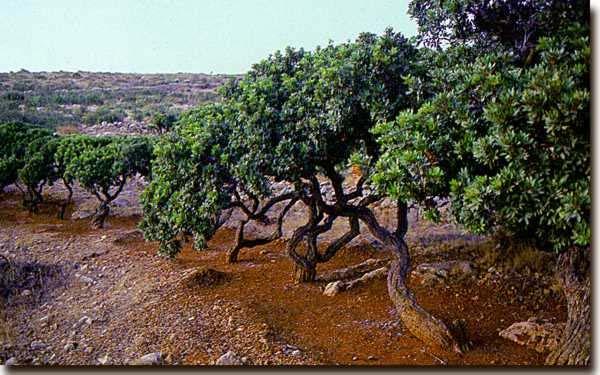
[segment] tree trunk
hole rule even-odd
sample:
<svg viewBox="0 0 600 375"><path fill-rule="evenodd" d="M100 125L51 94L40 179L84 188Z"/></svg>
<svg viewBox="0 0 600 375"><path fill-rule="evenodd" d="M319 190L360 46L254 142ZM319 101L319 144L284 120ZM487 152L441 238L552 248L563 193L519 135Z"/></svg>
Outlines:
<svg viewBox="0 0 600 375"><path fill-rule="evenodd" d="M64 182L64 184L68 191L68 193L66 201L61 204L61 206L59 214L59 218L60 220L64 220L65 214L67 209L70 204L72 199L73 191L71 187L68 183Z"/></svg>
<svg viewBox="0 0 600 375"><path fill-rule="evenodd" d="M231 263L229 264L236 263L238 260L238 256L241 248L238 246L236 246L227 251L227 263Z"/></svg>
<svg viewBox="0 0 600 375"><path fill-rule="evenodd" d="M91 226L96 229L102 228L104 225L104 223L109 214L110 208L108 204L106 203L102 203L98 208L92 219Z"/></svg>
<svg viewBox="0 0 600 375"><path fill-rule="evenodd" d="M414 295L408 288L406 284L406 279L410 266L410 259L408 255L408 247L404 244L399 244L396 259L391 263L387 282L388 292L393 303L402 322L411 333L425 343L448 351L452 350L462 354L461 346L453 336L449 328L439 319L435 317L424 309L418 304Z"/></svg>
<svg viewBox="0 0 600 375"><path fill-rule="evenodd" d="M296 263L294 267L293 280L297 283L311 282L315 281L316 277L316 264L307 262L306 264Z"/></svg>
<svg viewBox="0 0 600 375"><path fill-rule="evenodd" d="M395 259L391 262L387 280L388 292L402 322L413 335L428 345L449 351L462 352L463 343L459 343L450 330L441 320L435 317L420 306L406 284L410 269L410 258L407 243L403 240L408 228L408 207L402 202L398 207L398 226L394 234L390 233L387 229L381 226L370 210L365 209L361 210L361 220L366 224L373 236L383 243L383 245L393 252Z"/></svg>
<svg viewBox="0 0 600 375"><path fill-rule="evenodd" d="M567 365L578 366L589 366L591 355L591 331L592 327L591 320L591 281L590 272L589 249L573 248L560 255L557 264L557 273L567 300L568 317L566 327L559 344L558 348L547 357L545 364L563 366Z"/></svg>

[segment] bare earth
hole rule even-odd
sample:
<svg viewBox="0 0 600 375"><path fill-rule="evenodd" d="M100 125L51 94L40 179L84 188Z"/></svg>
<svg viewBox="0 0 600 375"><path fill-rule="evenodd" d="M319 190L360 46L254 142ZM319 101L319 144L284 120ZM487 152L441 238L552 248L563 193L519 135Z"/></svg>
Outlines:
<svg viewBox="0 0 600 375"><path fill-rule="evenodd" d="M485 239L467 235L450 224L432 224L413 215L409 237L414 265L443 260L468 260L474 263L474 273L460 279L450 279L431 285L413 276L411 284L420 304L444 320L465 319L474 348L463 356L438 351L425 347L397 321L383 278L331 297L323 295L323 283L295 285L291 280L292 263L285 255L285 240L242 252L239 264L227 265L224 251L233 243L234 233L230 226L219 231L207 251L196 252L187 247L174 261L156 256L157 244L145 242L135 230L140 213L136 203L140 184L131 184L115 208L104 230L91 230L85 217L94 210L94 200L82 190L77 190L71 220L56 219L55 207L50 203L42 206L40 214L30 214L21 207L19 197L14 191L0 194L0 252L15 265L30 270L0 300L0 363L14 357L20 364L81 365L116 365L130 363L148 353L161 352L165 364L212 364L227 351L233 351L249 365L287 364L292 365L542 365L545 355L499 337L498 332L511 324L534 316L559 322L566 320L566 307L561 293L551 289L553 282L551 271L543 274L498 272L478 261L480 252L490 243ZM387 254L378 252L364 233L330 262L319 267L319 272L352 265L369 258L385 258ZM224 279L211 285L191 285L188 276L200 265L226 273ZM288 233L302 218L302 211L296 211L286 228ZM61 199L61 186L54 186L48 198L50 202ZM387 209L382 206L377 213L386 218Z"/></svg>

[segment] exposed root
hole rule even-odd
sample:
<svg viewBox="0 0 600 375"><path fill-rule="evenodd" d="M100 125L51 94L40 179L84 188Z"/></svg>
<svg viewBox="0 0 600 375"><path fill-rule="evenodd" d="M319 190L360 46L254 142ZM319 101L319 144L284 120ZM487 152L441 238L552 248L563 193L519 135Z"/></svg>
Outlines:
<svg viewBox="0 0 600 375"><path fill-rule="evenodd" d="M371 258L361 263L348 267L331 271L322 275L317 277L317 281L326 282L331 282L339 280L346 280L360 277L369 272L382 267L388 265L390 261L386 259L375 259Z"/></svg>
<svg viewBox="0 0 600 375"><path fill-rule="evenodd" d="M327 295L332 296L342 291L346 291L367 283L370 281L377 279L384 279L387 275L388 271L388 267L383 267L364 273L361 277L348 281L335 281L328 284L325 289L324 294Z"/></svg>

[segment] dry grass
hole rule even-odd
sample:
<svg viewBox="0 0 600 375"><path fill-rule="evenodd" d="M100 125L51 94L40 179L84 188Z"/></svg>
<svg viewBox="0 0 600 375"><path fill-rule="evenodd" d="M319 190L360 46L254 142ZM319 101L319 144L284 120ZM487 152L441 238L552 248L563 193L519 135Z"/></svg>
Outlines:
<svg viewBox="0 0 600 375"><path fill-rule="evenodd" d="M478 247L480 254L479 259L479 263L486 267L494 267L521 273L545 273L552 272L555 262L555 256L551 253L542 251L529 242L512 239L502 234L498 234Z"/></svg>

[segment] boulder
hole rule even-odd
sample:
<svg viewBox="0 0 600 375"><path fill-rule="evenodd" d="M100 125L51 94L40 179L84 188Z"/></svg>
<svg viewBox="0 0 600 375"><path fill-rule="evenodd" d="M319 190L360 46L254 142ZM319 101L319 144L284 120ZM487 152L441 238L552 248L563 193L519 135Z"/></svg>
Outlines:
<svg viewBox="0 0 600 375"><path fill-rule="evenodd" d="M553 351L558 347L560 336L563 332L565 328L565 323L552 323L548 321L533 317L523 322L518 322L499 332L499 336L512 341L520 345L523 345L540 353L544 353Z"/></svg>

